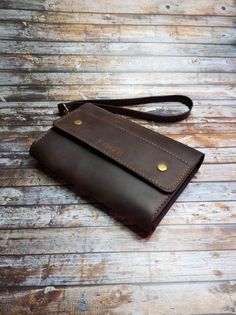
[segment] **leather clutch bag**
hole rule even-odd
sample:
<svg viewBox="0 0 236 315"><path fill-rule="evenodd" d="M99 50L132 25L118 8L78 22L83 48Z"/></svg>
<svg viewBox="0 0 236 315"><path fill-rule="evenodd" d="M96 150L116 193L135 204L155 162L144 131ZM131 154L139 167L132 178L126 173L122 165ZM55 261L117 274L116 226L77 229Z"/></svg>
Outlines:
<svg viewBox="0 0 236 315"><path fill-rule="evenodd" d="M30 149L30 154L37 159L40 163L70 184L76 186L109 208L109 213L142 237L147 237L153 232L160 221L199 168L204 158L204 154L192 148L114 114L118 113L154 121L173 122L187 117L192 107L192 101L188 97L179 95L171 95L171 96L116 100L78 101L58 105L60 114L64 116L55 121L52 128L38 140L33 143ZM124 106L131 105L171 101L184 103L188 107L188 111L184 113L170 116L164 115L159 115L155 112L142 112L129 109Z"/></svg>

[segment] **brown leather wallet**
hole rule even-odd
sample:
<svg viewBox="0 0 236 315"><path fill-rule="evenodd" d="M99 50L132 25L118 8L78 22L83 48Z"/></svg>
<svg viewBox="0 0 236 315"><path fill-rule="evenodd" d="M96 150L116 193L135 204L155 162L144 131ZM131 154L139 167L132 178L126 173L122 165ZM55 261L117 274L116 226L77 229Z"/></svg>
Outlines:
<svg viewBox="0 0 236 315"><path fill-rule="evenodd" d="M65 116L55 121L52 128L42 137L33 143L30 149L30 154L61 178L81 189L111 209L110 214L134 231L143 237L149 236L155 229L158 224L201 165L204 158L204 154L183 144L159 134L112 113L112 112L155 121L176 121L187 117L192 107L192 102L188 97L179 95L156 97L122 100L77 101L58 105L60 114ZM124 106L157 102L170 102L168 101L182 102L188 107L188 111L182 114L170 116L158 115L154 112L140 112L125 108Z"/></svg>

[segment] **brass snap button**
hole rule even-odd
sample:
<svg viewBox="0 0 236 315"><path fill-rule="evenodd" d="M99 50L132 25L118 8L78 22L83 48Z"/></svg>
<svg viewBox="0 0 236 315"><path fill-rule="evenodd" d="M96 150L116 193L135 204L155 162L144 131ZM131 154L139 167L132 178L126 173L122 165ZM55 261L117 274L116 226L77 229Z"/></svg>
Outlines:
<svg viewBox="0 0 236 315"><path fill-rule="evenodd" d="M162 172L167 171L168 167L166 163L162 162L161 162L157 164L157 169Z"/></svg>
<svg viewBox="0 0 236 315"><path fill-rule="evenodd" d="M82 121L78 119L74 121L74 124L79 126L80 125L82 124Z"/></svg>

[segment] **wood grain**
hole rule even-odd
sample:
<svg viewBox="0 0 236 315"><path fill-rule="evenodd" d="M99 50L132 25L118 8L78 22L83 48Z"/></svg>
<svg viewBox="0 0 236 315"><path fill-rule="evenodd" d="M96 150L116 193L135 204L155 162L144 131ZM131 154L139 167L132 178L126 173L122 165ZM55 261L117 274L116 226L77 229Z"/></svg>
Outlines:
<svg viewBox="0 0 236 315"><path fill-rule="evenodd" d="M14 206L6 205L0 206L1 217L0 220L0 229L26 229L59 227L63 228L78 227L103 227L119 225L119 224L109 216L103 212L104 208L101 204L71 204L69 203L64 205L50 205ZM181 202L177 201L162 221L160 226L171 225L185 225L192 224L191 228L194 230L194 225L217 224L221 225L228 224L236 224L236 217L235 213L236 209L236 202L232 201L210 202ZM109 213L108 209L105 210Z"/></svg>
<svg viewBox="0 0 236 315"><path fill-rule="evenodd" d="M123 72L119 72L113 73L109 72L99 73L94 72L72 73L56 72L42 73L34 72L26 73L22 72L17 74L9 72L2 72L2 77L0 77L0 85L6 86L13 85L40 85L44 86L55 85L60 85L64 87L67 85L93 85L91 84L100 85L111 85L115 84L124 85L172 85L189 84L193 85L214 84L220 85L221 84L235 84L236 82L235 73L198 73L189 72L183 73L164 73L154 72L150 73L146 72L142 73L131 72L127 73Z"/></svg>
<svg viewBox="0 0 236 315"><path fill-rule="evenodd" d="M74 204L83 204L89 202L95 202L86 195L82 194L79 190L73 191L72 187L55 185L53 186L44 186L2 187L0 193L0 205L32 205L36 204L40 205L67 204L69 203ZM208 201L229 201L234 200L236 193L236 182L201 182L197 183L190 183L182 195L178 199L179 201L186 202L190 202L197 201L201 202Z"/></svg>
<svg viewBox="0 0 236 315"><path fill-rule="evenodd" d="M4 39L25 40L58 41L74 41L91 42L95 41L110 42L178 42L183 43L187 42L192 43L229 44L234 44L234 28L196 26L174 25L176 26L169 25L165 26L159 25L136 25L135 27L128 25L114 25L110 24L106 25L76 24L57 24L35 23L27 22L26 24L9 22L8 23L0 22L0 38Z"/></svg>
<svg viewBox="0 0 236 315"><path fill-rule="evenodd" d="M111 225L98 227L94 226L90 227L86 226L77 228L71 227L68 229L63 228L37 229L6 230L0 231L0 241L1 255L22 255L45 254L43 253L52 254L94 253L127 252L154 252L171 251L176 252L180 251L223 250L234 250L236 245L236 238L234 225L230 223L218 225L209 224L199 225L173 225L159 226L156 232L149 239L145 240L139 238L132 233L127 233L127 228L123 227L118 224L115 227ZM101 238L102 233L106 234L106 238Z"/></svg>
<svg viewBox="0 0 236 315"><path fill-rule="evenodd" d="M211 135L211 137L207 134L197 133L199 134L170 134L169 137L181 142L185 144L193 147L200 148L208 147L213 148L236 147L236 136L235 138L236 132L232 133L216 133ZM2 133L2 136L0 140L0 151L8 152L11 151L29 151L30 146L35 139L40 138L38 137L44 133L41 132L33 132L29 133L16 132L12 133Z"/></svg>
<svg viewBox="0 0 236 315"><path fill-rule="evenodd" d="M220 132L226 134L235 132L236 127L236 123L234 122L234 118L225 118L225 120L221 122L221 119L214 118L216 119L206 119L211 121L204 123L199 118L199 122L189 123L182 123L177 126L169 125L163 125L159 124L155 125L148 125L139 121L135 121L133 122L138 123L154 131L162 134L168 136L175 135L176 133L181 134L189 134L193 135L197 133L197 129L201 128L200 133L205 133L218 134L219 130L222 126L222 123L224 123L224 128ZM4 117L7 124L2 127L0 125L0 133L8 133L9 137L10 137L16 133L24 133L28 134L34 132L46 132L52 124L50 120L34 120L29 119L26 126L23 124L25 123L21 117L19 121L14 119L10 120L9 117ZM226 153L224 158L227 158L227 162L232 160L234 161L235 151L236 150L232 148ZM219 163L222 158L221 156L215 158ZM211 153L211 152L208 153L211 155L206 157L212 158ZM226 156L231 152L232 156ZM228 122L231 120L233 122Z"/></svg>
<svg viewBox="0 0 236 315"><path fill-rule="evenodd" d="M197 315L208 314L228 314L234 310L235 283L232 281L214 281L216 282L162 284L126 285L113 285L93 286L83 287L79 286L67 287L59 287L49 286L40 288L12 289L10 291L0 291L0 300L1 298L0 310L7 314L17 314L24 313L34 315L36 310L38 315L44 315L45 313L54 314L64 313L65 308L68 315L81 314L90 314L103 315L104 312L128 315L133 313L143 315L156 315L156 309L162 314L183 315L189 315L190 308L192 313ZM185 300L183 304L183 295Z"/></svg>
<svg viewBox="0 0 236 315"><path fill-rule="evenodd" d="M9 151L10 152L0 152L0 163L1 169L16 168L27 168L38 167L38 163L34 159L30 157L28 151L24 152L24 151L13 152ZM204 163L207 164L212 163L216 164L229 163L236 163L236 147L229 148L229 147L224 148L201 148L201 150L205 155ZM20 127L21 131L25 129L28 131L32 131L25 127ZM0 129L2 133L4 129ZM36 129L33 126L33 131ZM220 164L219 167L220 169Z"/></svg>
<svg viewBox="0 0 236 315"><path fill-rule="evenodd" d="M122 85L94 85L91 89L91 85L75 86L64 86L62 90L61 84L60 86L47 87L42 85L32 86L21 85L23 86L0 86L0 94L3 100L8 101L28 101L53 100L57 101L60 100L66 101L68 100L104 98L122 98L122 94L126 98L151 96L158 95L183 94L196 99L201 98L230 99L235 99L235 85L172 85L168 86L148 85L145 86L141 85L132 85L128 86Z"/></svg>
<svg viewBox="0 0 236 315"><path fill-rule="evenodd" d="M124 0L118 2L114 0L107 2L106 0L94 1L89 0L85 1L79 0L75 2L71 0L65 2L61 1L47 0L1 0L0 8L9 9L9 8L16 9L27 9L43 11L54 11L77 12L112 13L126 13L159 14L178 14L199 15L224 15L235 16L236 14L235 4L233 0L224 0L224 2L217 0L209 0L206 4L206 0L201 0L196 2L185 0L178 0L169 5L162 1L158 2L158 4L153 0L147 0L137 1L130 3Z"/></svg>
<svg viewBox="0 0 236 315"><path fill-rule="evenodd" d="M20 101L10 102L6 102L2 100L0 103L0 109L21 108L35 108L36 111L38 107L39 108L49 108L50 113L51 112L56 112L57 110L55 101L40 101L28 102ZM234 99L228 100L230 99L214 99L210 98L206 99L202 98L203 99L197 98L199 99L193 99L194 103L193 111L196 105L197 106L201 106L204 111L204 107L215 106L221 107L228 106L233 106L235 105L235 101ZM175 103L176 104L171 103L174 108L175 108L177 104ZM149 105L148 107L143 107L147 110L149 109ZM157 107L162 104L156 104ZM60 102L63 100L57 100ZM165 105L167 104L169 103L165 103Z"/></svg>
<svg viewBox="0 0 236 315"><path fill-rule="evenodd" d="M8 256L1 256L1 268L0 287L25 286L49 286L64 285L66 280L67 285L104 284L122 284L184 282L193 281L207 281L230 280L235 278L235 263L236 255L235 251L190 251L186 252L139 252L105 253L54 255L40 255L34 256L30 255L18 256L14 257Z"/></svg>
<svg viewBox="0 0 236 315"><path fill-rule="evenodd" d="M8 55L3 55L0 61L0 70L18 70L24 72L32 72L36 71L41 72L76 72L74 73L86 72L149 72L147 71L158 72L234 72L235 68L236 58L217 58L205 57L170 57L162 56L156 57L148 56L138 56L135 58L128 56L89 56L45 55L18 55L14 56Z"/></svg>
<svg viewBox="0 0 236 315"><path fill-rule="evenodd" d="M63 42L27 41L4 40L2 39L0 43L0 52L6 54L10 53L16 55L26 54L27 55L41 54L52 55L91 55L102 56L106 55L125 56L167 56L165 55L174 56L194 56L223 57L223 58L236 56L235 48L233 44L226 45L212 44L211 45L198 43L199 44L183 43L185 44L171 42L167 43L141 43L125 42L121 43L117 42L70 42L72 41Z"/></svg>
<svg viewBox="0 0 236 315"><path fill-rule="evenodd" d="M0 177L2 180L0 184L0 187L15 186L46 186L57 185L60 181L62 185L64 183L47 171L46 172L50 174L50 176L45 175L45 168L33 168L27 169L28 168L19 169L14 168L12 169L5 169L0 169ZM235 181L236 175L236 164L221 164L221 168L216 168L215 164L210 165L203 165L197 174L193 178L192 182L196 182L227 181Z"/></svg>
<svg viewBox="0 0 236 315"><path fill-rule="evenodd" d="M171 131L174 127L177 130L185 125L189 125L190 129L192 124L206 124L203 130L207 130L211 126L206 123L230 123L234 124L236 121L236 106L232 103L235 101L222 101L222 105L214 105L213 101L209 99L208 104L206 100L204 105L194 105L190 116L186 120L173 124L157 123L153 123L142 120L132 119L134 121L139 124L152 129L157 132L159 128L164 128L165 132ZM44 103L38 102L39 107L34 107L27 105L24 103L13 104L7 103L1 105L0 110L1 115L0 122L5 125L12 125L12 128L23 125L24 126L33 126L29 131L37 131L37 126L51 126L54 120L59 117L56 101L53 102L48 102L48 106ZM170 103L152 103L147 105L131 106L127 106L127 108L144 112L153 111L161 113L165 112L171 114L181 113L186 111L186 106L178 103L174 104ZM227 125L222 128L222 133L227 127ZM211 125L213 130L216 125ZM22 126L22 132L26 131ZM194 130L198 133L198 128ZM34 125L36 129L32 129ZM46 129L42 129L44 132Z"/></svg>
<svg viewBox="0 0 236 315"><path fill-rule="evenodd" d="M206 16L201 15L197 16L187 15L147 14L139 14L127 13L123 14L117 13L106 13L74 12L43 11L32 11L27 8L28 10L0 9L0 21L13 21L17 22L21 21L25 23L28 22L47 23L54 24L62 23L75 24L96 24L101 25L105 24L120 25L178 25L201 26L211 26L230 27L234 27L236 22L236 18L228 16Z"/></svg>

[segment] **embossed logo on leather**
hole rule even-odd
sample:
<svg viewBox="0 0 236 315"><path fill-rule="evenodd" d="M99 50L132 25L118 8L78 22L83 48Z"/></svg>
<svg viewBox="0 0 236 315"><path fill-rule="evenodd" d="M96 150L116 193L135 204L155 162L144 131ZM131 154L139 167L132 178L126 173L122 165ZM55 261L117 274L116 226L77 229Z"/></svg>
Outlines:
<svg viewBox="0 0 236 315"><path fill-rule="evenodd" d="M121 157L123 155L123 151L119 148L115 147L115 146L110 144L106 142L102 139L98 139L97 142L97 144L101 146L107 151L119 157Z"/></svg>

